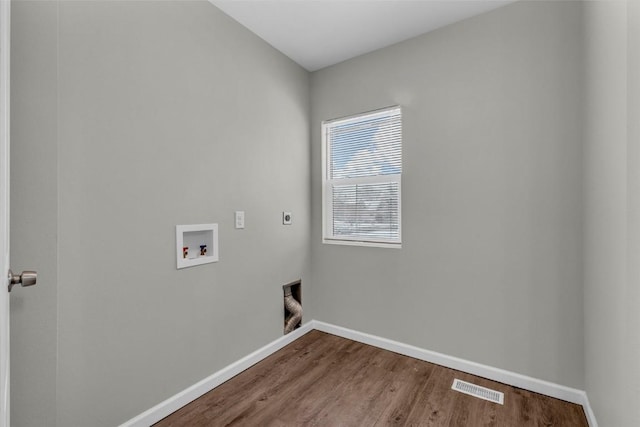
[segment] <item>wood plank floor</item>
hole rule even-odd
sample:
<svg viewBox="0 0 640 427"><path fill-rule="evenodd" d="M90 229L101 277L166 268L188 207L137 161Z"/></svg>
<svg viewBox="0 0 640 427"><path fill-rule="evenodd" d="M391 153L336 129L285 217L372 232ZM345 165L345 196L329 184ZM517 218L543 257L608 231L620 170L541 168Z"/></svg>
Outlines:
<svg viewBox="0 0 640 427"><path fill-rule="evenodd" d="M157 423L157 427L182 426L433 426L493 426L497 427L542 426L589 427L581 406L520 389L314 330ZM505 405L500 405L450 390L454 377L505 393Z"/></svg>

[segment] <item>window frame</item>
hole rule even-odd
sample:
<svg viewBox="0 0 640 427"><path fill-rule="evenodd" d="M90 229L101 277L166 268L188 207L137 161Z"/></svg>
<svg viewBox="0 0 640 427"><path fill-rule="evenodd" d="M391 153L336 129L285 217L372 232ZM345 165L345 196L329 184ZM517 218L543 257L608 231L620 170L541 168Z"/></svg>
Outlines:
<svg viewBox="0 0 640 427"><path fill-rule="evenodd" d="M322 141L321 145L322 169L322 243L327 244L374 247L402 249L402 168L399 174L395 174L350 178L329 179L331 155L328 138L328 128L337 123L343 123L363 118L371 119L377 116L384 116L395 110L399 110L402 119L402 107L397 105L396 105L343 117L322 121L321 126ZM398 239L365 239L358 237L341 236L337 237L332 234L333 208L332 185L336 183L350 185L377 183L395 183L398 187L398 205L397 209L398 221ZM401 136L401 156L403 141Z"/></svg>

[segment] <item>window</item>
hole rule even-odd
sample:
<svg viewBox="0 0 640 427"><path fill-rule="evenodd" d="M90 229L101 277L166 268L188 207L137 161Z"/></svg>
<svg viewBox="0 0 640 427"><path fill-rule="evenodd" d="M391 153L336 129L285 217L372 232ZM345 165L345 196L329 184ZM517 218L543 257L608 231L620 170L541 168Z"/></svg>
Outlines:
<svg viewBox="0 0 640 427"><path fill-rule="evenodd" d="M355 116L327 121L322 123L323 151L323 242L386 247L401 247L401 214L402 133L401 108L397 106Z"/></svg>

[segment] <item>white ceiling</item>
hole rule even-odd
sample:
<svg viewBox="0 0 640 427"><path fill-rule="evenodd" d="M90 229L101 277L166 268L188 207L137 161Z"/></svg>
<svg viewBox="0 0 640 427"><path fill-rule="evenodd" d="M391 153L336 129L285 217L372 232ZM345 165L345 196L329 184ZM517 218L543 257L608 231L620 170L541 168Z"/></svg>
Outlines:
<svg viewBox="0 0 640 427"><path fill-rule="evenodd" d="M393 44L510 3L516 0L208 0L220 9L306 69L314 71L380 48Z"/></svg>

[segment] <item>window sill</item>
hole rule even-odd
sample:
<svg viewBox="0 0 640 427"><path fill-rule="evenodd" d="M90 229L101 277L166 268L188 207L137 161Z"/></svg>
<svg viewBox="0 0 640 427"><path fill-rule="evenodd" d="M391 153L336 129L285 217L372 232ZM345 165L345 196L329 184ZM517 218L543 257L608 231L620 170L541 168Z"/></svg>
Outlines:
<svg viewBox="0 0 640 427"><path fill-rule="evenodd" d="M386 248L401 249L403 244L399 243L373 242L350 240L342 240L326 238L323 238L322 244L327 244L349 246L371 247Z"/></svg>

